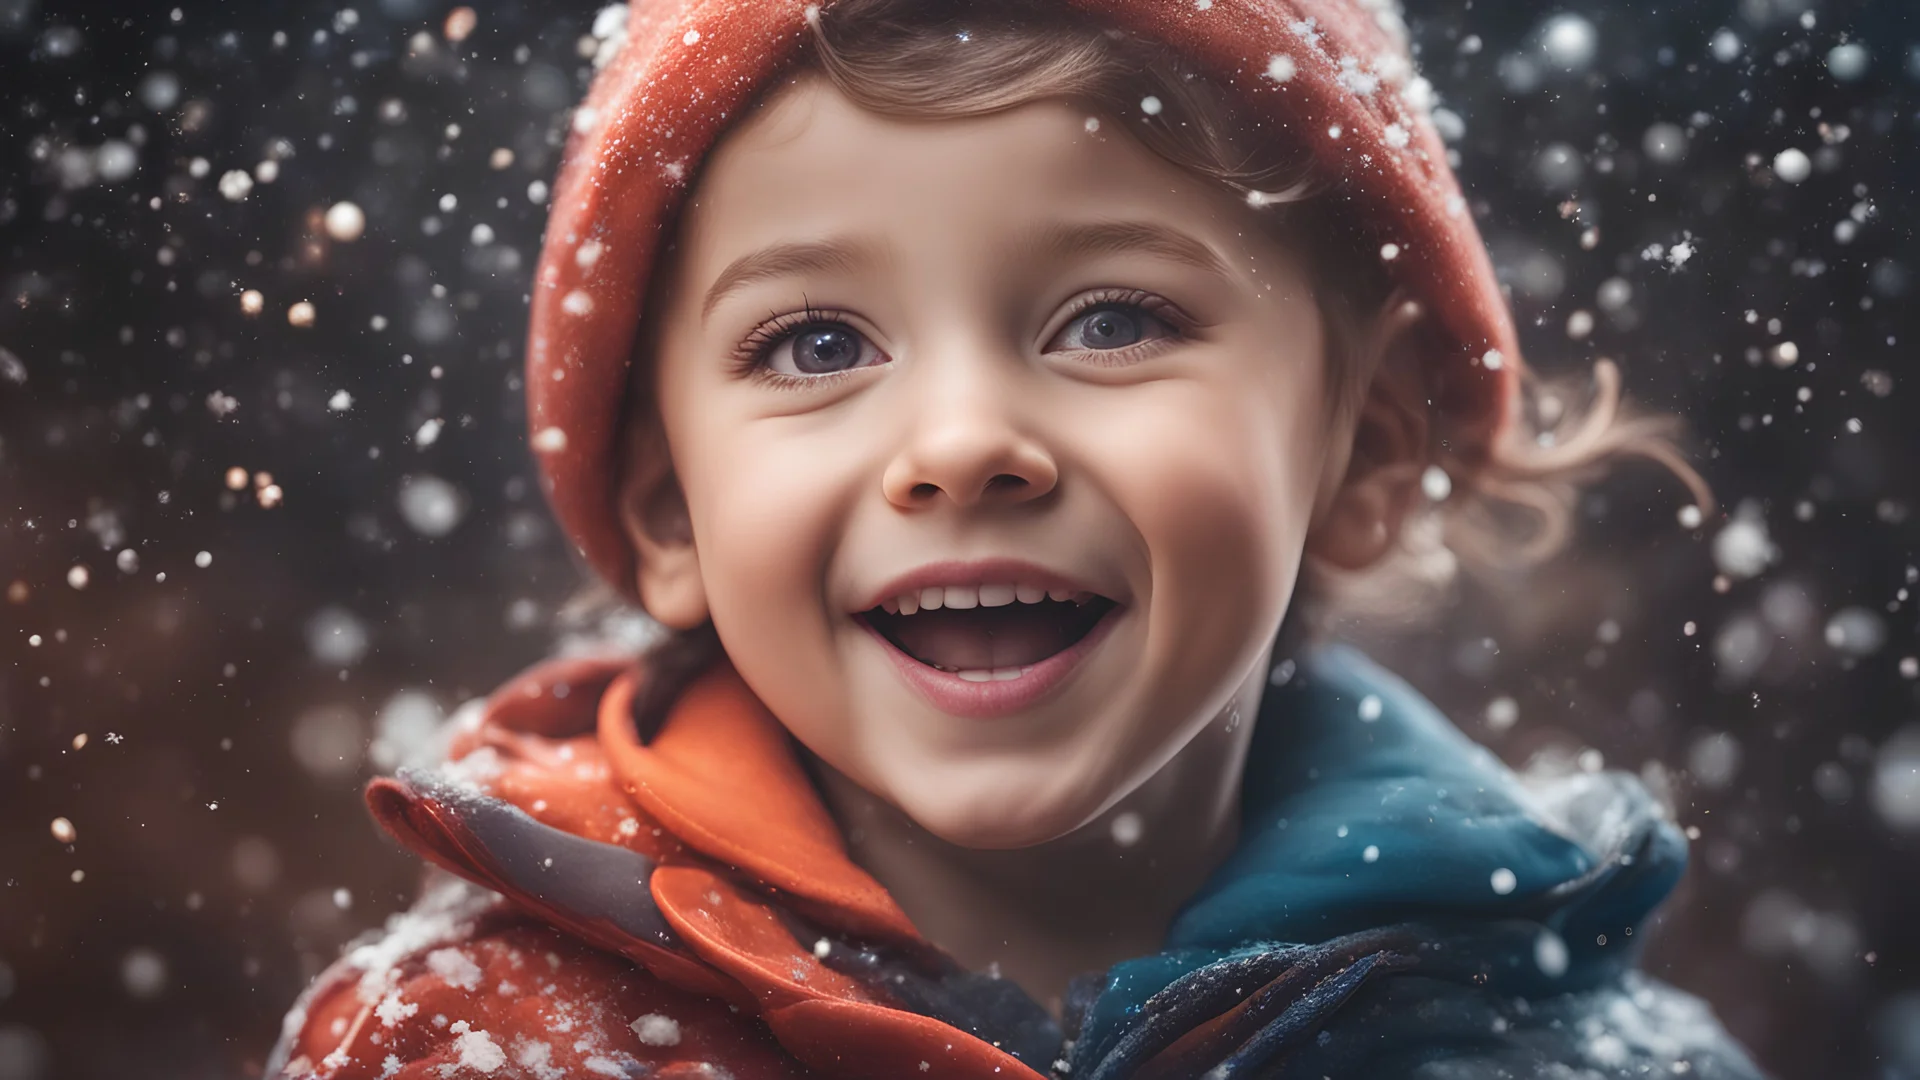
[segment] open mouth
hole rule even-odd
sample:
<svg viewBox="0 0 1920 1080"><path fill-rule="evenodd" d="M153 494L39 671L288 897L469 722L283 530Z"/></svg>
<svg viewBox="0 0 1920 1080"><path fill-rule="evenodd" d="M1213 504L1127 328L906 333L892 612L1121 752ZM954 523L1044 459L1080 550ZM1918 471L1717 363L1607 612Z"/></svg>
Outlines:
<svg viewBox="0 0 1920 1080"><path fill-rule="evenodd" d="M887 642L921 664L971 682L1013 681L1083 640L1120 605L1108 598L1089 592L1069 593L987 586L976 589L929 589L919 597L886 602L857 615Z"/></svg>

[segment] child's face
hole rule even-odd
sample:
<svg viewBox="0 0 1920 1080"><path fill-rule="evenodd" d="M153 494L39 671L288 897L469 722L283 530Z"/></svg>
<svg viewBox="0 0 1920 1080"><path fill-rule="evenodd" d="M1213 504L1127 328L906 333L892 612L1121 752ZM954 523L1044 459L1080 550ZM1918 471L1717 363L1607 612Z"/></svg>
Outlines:
<svg viewBox="0 0 1920 1080"><path fill-rule="evenodd" d="M654 616L681 628L711 617L737 670L779 719L822 760L951 842L986 848L1036 844L1087 823L1163 766L1254 678L1290 600L1315 504L1345 464L1344 434L1327 414L1322 324L1302 264L1259 230L1255 210L1154 156L1120 129L1066 103L1042 103L979 119L911 123L870 114L811 76L783 92L714 151L690 200L657 329L657 394L672 475L637 469L623 497L641 558L640 593ZM1087 601L1032 602L1042 590ZM919 602L915 614L893 613L899 596Z"/></svg>

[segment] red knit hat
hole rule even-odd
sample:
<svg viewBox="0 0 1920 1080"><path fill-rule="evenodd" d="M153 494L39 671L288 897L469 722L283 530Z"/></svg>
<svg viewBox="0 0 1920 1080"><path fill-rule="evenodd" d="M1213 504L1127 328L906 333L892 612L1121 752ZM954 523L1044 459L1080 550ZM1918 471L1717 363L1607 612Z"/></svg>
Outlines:
<svg viewBox="0 0 1920 1080"><path fill-rule="evenodd" d="M623 593L634 595L634 554L622 530L616 505L618 434L641 311L656 254L697 166L726 126L797 52L808 34L808 19L832 0L644 0L632 6L625 45L596 80L580 112L556 189L533 294L527 368L530 432L556 515L587 561ZM1319 168L1336 180L1396 282L1423 303L1432 318L1435 403L1483 440L1451 451L1469 462L1501 434L1520 373L1515 327L1429 115L1433 91L1413 70L1397 0L1051 0L1169 46L1239 99L1248 112L1310 144Z"/></svg>

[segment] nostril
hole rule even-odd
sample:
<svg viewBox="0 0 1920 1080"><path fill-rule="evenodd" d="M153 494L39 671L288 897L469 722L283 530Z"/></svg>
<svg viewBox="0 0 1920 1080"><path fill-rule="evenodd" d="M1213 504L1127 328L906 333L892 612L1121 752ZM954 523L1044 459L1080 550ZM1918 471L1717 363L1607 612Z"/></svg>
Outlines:
<svg viewBox="0 0 1920 1080"><path fill-rule="evenodd" d="M986 489L989 494L1023 488L1027 486L1029 482L1024 478L1013 474L999 474L994 476L988 481Z"/></svg>
<svg viewBox="0 0 1920 1080"><path fill-rule="evenodd" d="M985 482L979 494L980 498L990 498L1027 489L1033 486L1026 478L1013 474L1003 473L994 475ZM915 502L924 502L940 494L944 490L942 485L932 482L920 482L912 485L907 492L907 498Z"/></svg>

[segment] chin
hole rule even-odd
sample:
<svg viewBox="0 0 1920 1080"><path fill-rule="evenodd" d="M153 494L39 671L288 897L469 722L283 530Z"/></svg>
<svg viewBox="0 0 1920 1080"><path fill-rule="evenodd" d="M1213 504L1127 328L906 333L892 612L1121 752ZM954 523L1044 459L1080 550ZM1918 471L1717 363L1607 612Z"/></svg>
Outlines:
<svg viewBox="0 0 1920 1080"><path fill-rule="evenodd" d="M1036 846L1072 833L1096 818L1108 803L1072 798L1072 788L1041 789L1029 784L1017 792L1009 792L1002 782L977 791L962 791L928 782L920 776L895 804L919 826L945 842L961 847L984 850L1010 850Z"/></svg>

